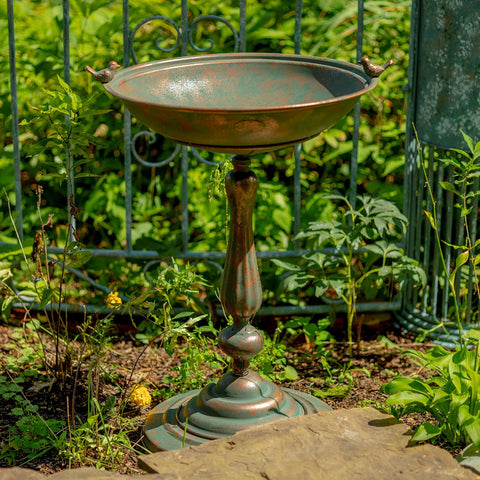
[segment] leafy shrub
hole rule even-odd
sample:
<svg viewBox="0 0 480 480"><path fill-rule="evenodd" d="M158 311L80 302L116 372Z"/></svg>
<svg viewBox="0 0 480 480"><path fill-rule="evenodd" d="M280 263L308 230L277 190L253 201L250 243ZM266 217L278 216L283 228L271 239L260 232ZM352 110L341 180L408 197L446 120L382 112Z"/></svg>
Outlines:
<svg viewBox="0 0 480 480"><path fill-rule="evenodd" d="M416 261L406 256L401 248L394 243L405 232L407 220L392 202L366 195L357 197L355 207L347 198L340 195L330 195L326 198L338 201L339 214L331 221L312 222L307 230L298 234L297 238L311 240L311 251L297 264L277 260L273 261L288 272L283 278L283 287L288 290L310 287L314 289L314 296L319 297L329 294L347 305L347 329L348 343L352 344L352 327L358 299L375 299L383 295L389 298L398 294L409 279L418 284L425 284L425 274Z"/></svg>
<svg viewBox="0 0 480 480"><path fill-rule="evenodd" d="M438 345L425 352L408 351L404 354L412 357L426 375L426 379L419 377L398 377L381 387L383 392L389 395L385 403L389 412L398 418L406 414L427 412L433 416L434 422L426 421L419 426L412 438L413 441L446 440L453 446L465 446L471 442L480 447L480 331L471 329L467 334L465 344L451 352Z"/></svg>

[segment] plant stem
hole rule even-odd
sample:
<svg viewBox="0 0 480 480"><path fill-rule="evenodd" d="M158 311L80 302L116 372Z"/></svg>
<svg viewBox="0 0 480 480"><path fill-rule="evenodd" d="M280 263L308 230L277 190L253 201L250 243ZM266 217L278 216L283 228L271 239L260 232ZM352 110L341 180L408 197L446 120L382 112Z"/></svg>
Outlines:
<svg viewBox="0 0 480 480"><path fill-rule="evenodd" d="M437 246L442 266L446 279L448 282L454 303L455 315L458 331L459 329L459 338L460 346L464 347L463 329L455 286L454 279L450 279L450 272L446 264L444 254L443 255L442 243L438 229L438 219L436 207L436 202L429 180L425 182L427 187L429 196L431 200L432 209L431 216L431 225L434 231ZM420 147L419 149L420 163L424 177L428 180L428 175L426 169L422 151ZM420 146L420 142L417 135L417 142ZM416 129L415 134L417 134Z"/></svg>

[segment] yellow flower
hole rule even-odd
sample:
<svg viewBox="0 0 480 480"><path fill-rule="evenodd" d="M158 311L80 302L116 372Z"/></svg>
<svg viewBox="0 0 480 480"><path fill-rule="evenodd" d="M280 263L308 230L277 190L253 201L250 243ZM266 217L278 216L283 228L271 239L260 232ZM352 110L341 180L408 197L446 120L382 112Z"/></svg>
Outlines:
<svg viewBox="0 0 480 480"><path fill-rule="evenodd" d="M130 400L134 403L139 407L147 406L151 404L151 396L148 390L145 386L141 385L134 385L130 393Z"/></svg>
<svg viewBox="0 0 480 480"><path fill-rule="evenodd" d="M110 292L107 297L105 301L107 307L113 309L118 310L121 308L122 302L121 298L119 296L118 292L114 291L116 292Z"/></svg>

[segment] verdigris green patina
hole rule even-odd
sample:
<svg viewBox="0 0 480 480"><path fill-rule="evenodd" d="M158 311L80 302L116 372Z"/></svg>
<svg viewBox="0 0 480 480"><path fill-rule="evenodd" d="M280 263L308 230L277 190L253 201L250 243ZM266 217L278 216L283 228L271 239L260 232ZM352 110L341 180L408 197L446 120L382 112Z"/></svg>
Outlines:
<svg viewBox="0 0 480 480"><path fill-rule="evenodd" d="M252 217L257 189L257 178L250 169L251 155L298 143L313 137L335 123L351 110L360 96L376 85L380 68L386 68L391 62L379 67L367 63L375 78L358 65L322 58L294 55L242 53L185 57L129 67L117 73L104 86L107 91L120 98L137 118L158 133L176 142L209 150L235 154L232 161L233 169L226 177L225 186L230 209L230 231L220 296L224 308L234 321L219 334L219 347L233 358L232 370L200 391L192 391L164 401L150 412L145 423L145 444L151 450L171 450L228 436L251 427L265 425L283 419L330 410L330 406L310 395L277 386L249 369L249 359L263 348L264 338L251 323L262 303L262 290L253 235Z"/></svg>

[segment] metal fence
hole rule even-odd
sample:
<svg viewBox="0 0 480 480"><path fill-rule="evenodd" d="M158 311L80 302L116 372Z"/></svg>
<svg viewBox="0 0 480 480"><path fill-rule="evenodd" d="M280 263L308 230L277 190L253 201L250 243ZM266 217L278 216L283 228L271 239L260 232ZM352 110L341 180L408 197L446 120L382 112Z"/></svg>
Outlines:
<svg viewBox="0 0 480 480"><path fill-rule="evenodd" d="M161 251L143 250L136 250L132 241L132 163L138 162L148 167L156 168L164 166L175 160L181 163L181 180L182 184L181 211L182 249L176 256L194 261L199 260L220 261L225 257L225 253L221 251L195 252L189 251L188 180L189 159L193 157L209 166L217 164L207 160L194 148L183 146L177 146L171 155L160 162L145 161L137 150L137 140L142 137L153 141L153 134L148 131L132 132L132 124L129 112L125 109L124 120L124 172L126 183L126 247L122 249L91 249L91 255L98 257L121 257L130 260L140 259L149 261L147 268L165 256ZM136 63L136 33L148 22L163 22L176 32L176 39L173 46L166 48L158 45L160 51L182 55L201 53L208 53L211 47L201 48L195 44L194 34L200 23L214 21L230 32L233 38L234 50L242 52L246 50L246 34L247 4L246 0L239 0L238 17L235 23L239 25L238 31L233 25L230 20L212 15L203 15L196 18L190 18L188 0L181 0L181 18L179 23L172 19L161 15L153 15L142 20L131 28L130 21L130 6L128 0L123 0L123 67ZM17 91L16 52L15 45L14 14L15 6L13 0L7 0L12 118L12 125L17 223L19 234L23 238L22 223L22 207L21 164ZM301 144L294 148L295 167L293 176L294 192L292 201L294 214L293 235L299 233L301 216ZM63 0L63 77L66 82L70 84L70 4L68 0ZM324 313L332 310L330 305L319 304L302 307L291 306L262 308L259 314L267 315ZM353 149L351 160L351 173L349 195L354 198L356 191L357 164L359 137L360 107L359 102L354 109ZM304 6L302 0L296 0L295 9L295 28L294 35L295 53L300 53L302 37L302 16ZM358 23L356 53L357 61L362 57L363 51L364 19L364 0L358 0ZM267 259L285 257L297 257L305 253L296 241L292 250L258 252L258 257ZM399 310L400 301L358 304L356 308L360 311ZM79 270L70 269L71 272L101 291L110 292L109 288L88 277ZM49 248L49 253L54 254L62 253L60 248ZM76 192L74 187L72 192L67 192L67 197ZM342 305L336 309L342 311ZM72 178L70 185L75 185Z"/></svg>
<svg viewBox="0 0 480 480"><path fill-rule="evenodd" d="M409 228L406 243L407 254L420 262L427 273L428 283L421 291L413 288L407 289L399 319L402 327L417 331L430 331L429 337L452 347L460 333L454 321L455 300L452 294L452 287L445 273L445 266L451 273L461 259L460 255L468 248L466 233L470 236L471 245L475 245L480 233L478 224L479 182L478 176L467 181L465 193L471 212L466 216L458 206L459 198L452 190L444 187L448 183L453 185L456 179L454 165L441 160L459 158L454 149L469 151L460 131L462 130L476 141L480 138L480 89L476 75L480 59L477 46L480 40L480 9L477 1L465 0L414 0L412 4L412 20L410 45L409 89L406 146L405 177L405 212L409 220ZM473 264L467 262L458 268L454 288L465 329L479 322L479 306ZM431 212L435 209L440 242L436 241L434 229L424 211ZM428 192L427 183L431 186L432 196Z"/></svg>

